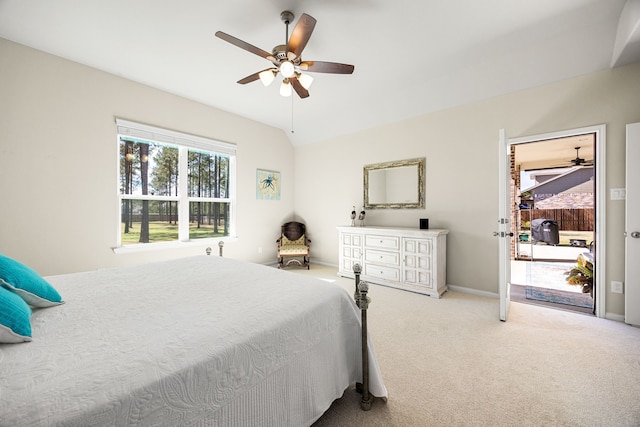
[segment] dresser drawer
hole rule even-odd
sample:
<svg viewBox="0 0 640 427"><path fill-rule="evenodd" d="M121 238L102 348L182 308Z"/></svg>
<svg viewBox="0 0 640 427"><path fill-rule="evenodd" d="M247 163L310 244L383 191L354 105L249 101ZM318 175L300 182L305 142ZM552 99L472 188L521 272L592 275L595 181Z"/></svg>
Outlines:
<svg viewBox="0 0 640 427"><path fill-rule="evenodd" d="M346 258L353 258L360 259L361 257L361 249L358 247L354 247L344 246L343 249L342 256Z"/></svg>
<svg viewBox="0 0 640 427"><path fill-rule="evenodd" d="M354 259L342 259L341 262L340 266L340 270L350 276L353 274L353 268L355 264L361 264L360 260Z"/></svg>
<svg viewBox="0 0 640 427"><path fill-rule="evenodd" d="M428 289L433 289L433 284L431 272L425 271L406 269L404 272L404 276L403 281L408 284L413 285L417 285L422 286Z"/></svg>
<svg viewBox="0 0 640 427"><path fill-rule="evenodd" d="M355 234L346 234L346 233L342 235L342 241L343 245L350 246L360 246L361 242L362 236Z"/></svg>
<svg viewBox="0 0 640 427"><path fill-rule="evenodd" d="M399 250L400 246L400 238L395 236L368 235L365 235L365 246L367 247L384 249L393 250Z"/></svg>
<svg viewBox="0 0 640 427"><path fill-rule="evenodd" d="M385 266L369 264L365 264L363 274L372 278L384 279L385 280L398 282L400 279L400 272L399 268L394 268Z"/></svg>
<svg viewBox="0 0 640 427"><path fill-rule="evenodd" d="M404 266L407 268L419 269L424 270L431 270L432 261L431 257L417 256L409 254L405 254L404 262Z"/></svg>
<svg viewBox="0 0 640 427"><path fill-rule="evenodd" d="M375 250L367 249L365 251L365 263L386 264L392 266L399 266L400 255L399 252L391 252Z"/></svg>

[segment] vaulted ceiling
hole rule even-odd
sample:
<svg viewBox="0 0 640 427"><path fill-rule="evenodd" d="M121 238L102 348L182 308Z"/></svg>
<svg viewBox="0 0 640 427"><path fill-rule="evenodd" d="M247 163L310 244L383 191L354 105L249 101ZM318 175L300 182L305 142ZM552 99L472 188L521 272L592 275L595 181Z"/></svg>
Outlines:
<svg viewBox="0 0 640 427"><path fill-rule="evenodd" d="M201 0L130 0L76 1L0 0L0 37L50 53L282 129L295 145L311 143L487 98L598 71L640 60L640 0L461 0L457 1L413 0L268 0L205 1ZM219 29L266 51L285 41L285 28L279 14L286 9L296 14L293 24L303 12L317 18L317 25L302 55L304 60L341 62L356 65L353 75L314 74L309 98L280 97L277 83L265 88L259 81L239 86L235 81L269 66L268 61L213 36Z"/></svg>

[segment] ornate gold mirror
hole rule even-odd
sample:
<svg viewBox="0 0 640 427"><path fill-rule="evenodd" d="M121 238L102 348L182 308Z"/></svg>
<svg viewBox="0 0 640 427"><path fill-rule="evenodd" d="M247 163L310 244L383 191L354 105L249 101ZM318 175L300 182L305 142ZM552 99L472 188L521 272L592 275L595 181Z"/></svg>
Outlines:
<svg viewBox="0 0 640 427"><path fill-rule="evenodd" d="M424 197L425 189L425 158L414 159L365 165L363 169L364 181L364 209L422 209L426 206Z"/></svg>

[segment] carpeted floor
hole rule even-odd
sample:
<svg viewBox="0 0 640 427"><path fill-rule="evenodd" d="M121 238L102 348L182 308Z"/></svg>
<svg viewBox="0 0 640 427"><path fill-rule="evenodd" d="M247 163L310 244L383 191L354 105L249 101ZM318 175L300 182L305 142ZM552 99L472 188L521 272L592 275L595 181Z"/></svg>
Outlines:
<svg viewBox="0 0 640 427"><path fill-rule="evenodd" d="M498 321L498 300L459 292L448 292L438 299L372 284L369 294L372 300L368 312L369 328L389 395L387 404L376 399L370 412L363 412L358 405L360 397L354 390L347 390L313 426L371 426L639 426L640 421L640 329L622 323L534 305L512 303L508 322ZM354 281L337 277L335 268L313 265L309 271L292 268L293 273L314 275L324 280L334 281L352 294Z"/></svg>

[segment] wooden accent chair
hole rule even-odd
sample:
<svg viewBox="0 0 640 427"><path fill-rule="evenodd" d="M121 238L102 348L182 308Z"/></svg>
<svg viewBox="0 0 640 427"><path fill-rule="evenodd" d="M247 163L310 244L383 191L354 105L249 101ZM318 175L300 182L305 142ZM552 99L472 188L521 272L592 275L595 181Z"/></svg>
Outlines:
<svg viewBox="0 0 640 427"><path fill-rule="evenodd" d="M305 224L298 222L292 221L286 223L281 226L281 237L277 240L278 264L278 268L282 268L294 263L298 265L309 269L310 251L310 246L311 240L306 237L306 229Z"/></svg>

